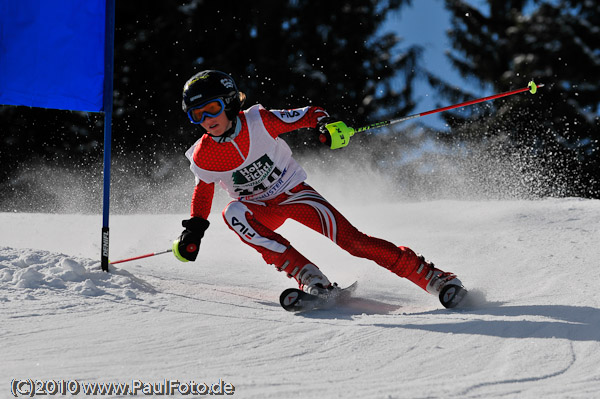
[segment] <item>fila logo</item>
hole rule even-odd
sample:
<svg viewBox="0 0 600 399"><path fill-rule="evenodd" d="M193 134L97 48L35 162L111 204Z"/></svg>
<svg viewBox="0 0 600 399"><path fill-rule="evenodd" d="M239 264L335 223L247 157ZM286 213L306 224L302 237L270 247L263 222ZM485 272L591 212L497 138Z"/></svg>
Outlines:
<svg viewBox="0 0 600 399"><path fill-rule="evenodd" d="M239 229L240 233L250 240L254 237L256 233L254 232L250 232L250 229L242 222L234 216L232 219L232 227L236 227L239 226Z"/></svg>
<svg viewBox="0 0 600 399"><path fill-rule="evenodd" d="M293 123L298 121L304 117L307 113L310 107L304 107L304 108L273 110L271 111L275 116L281 120L286 123Z"/></svg>
<svg viewBox="0 0 600 399"><path fill-rule="evenodd" d="M295 110L283 110L279 111L281 118L285 119L286 118L293 118L297 117L301 115L299 111Z"/></svg>

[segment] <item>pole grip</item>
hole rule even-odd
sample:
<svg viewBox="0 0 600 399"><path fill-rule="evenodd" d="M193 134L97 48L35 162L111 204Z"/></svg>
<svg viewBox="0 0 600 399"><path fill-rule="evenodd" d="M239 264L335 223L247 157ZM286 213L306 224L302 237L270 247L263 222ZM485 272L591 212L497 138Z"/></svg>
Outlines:
<svg viewBox="0 0 600 399"><path fill-rule="evenodd" d="M353 128L349 127L342 121L338 121L324 125L328 133L322 133L319 138L321 142L327 145L332 149L336 149L344 147L348 145L350 139L356 132Z"/></svg>

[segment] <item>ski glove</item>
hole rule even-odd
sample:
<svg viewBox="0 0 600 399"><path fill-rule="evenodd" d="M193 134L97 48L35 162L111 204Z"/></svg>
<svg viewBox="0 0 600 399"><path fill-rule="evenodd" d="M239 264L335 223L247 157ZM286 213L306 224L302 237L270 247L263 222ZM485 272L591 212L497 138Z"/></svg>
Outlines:
<svg viewBox="0 0 600 399"><path fill-rule="evenodd" d="M200 217L194 217L182 221L182 225L185 229L181 234L179 238L173 242L173 252L176 258L182 262L195 261L197 257L201 240L203 238L204 234L210 223L206 220Z"/></svg>
<svg viewBox="0 0 600 399"><path fill-rule="evenodd" d="M317 129L319 130L320 134L319 140L324 144L328 146L332 149L342 148L348 145L350 137L355 133L353 128L348 127L344 122L335 120L337 119L330 117L326 117L319 120L317 124Z"/></svg>

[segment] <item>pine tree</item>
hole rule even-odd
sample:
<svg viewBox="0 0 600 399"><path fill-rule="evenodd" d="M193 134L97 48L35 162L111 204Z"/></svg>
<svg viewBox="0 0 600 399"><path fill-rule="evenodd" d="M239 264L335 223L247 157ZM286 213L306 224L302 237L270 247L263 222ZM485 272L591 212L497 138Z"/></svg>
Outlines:
<svg viewBox="0 0 600 399"><path fill-rule="evenodd" d="M154 172L160 165L162 154L180 154L198 138L198 132L181 110L181 92L185 81L196 72L205 69L218 69L230 73L248 96L247 106L259 102L269 108L292 108L311 104L323 106L332 114L351 123L364 124L374 118L406 113L413 109L412 86L418 59L417 49L398 49L399 38L393 33L380 33L379 28L388 13L410 3L410 0L366 0L344 1L293 0L277 2L263 0L219 2L165 0L156 2L117 1L116 9L113 139L113 156L128 158L126 174L136 173L168 179L172 172ZM0 173L0 182L7 181L21 165L29 165L34 160L70 167L102 161L102 119L90 114L19 107L0 107L1 148L0 159L4 167ZM306 148L307 134L292 134L285 138L295 150ZM13 179L12 192L19 193L24 184L22 180ZM393 80L400 77L404 90L393 90ZM356 141L369 139L370 135L364 135ZM320 144L314 139L310 143L315 147Z"/></svg>
<svg viewBox="0 0 600 399"><path fill-rule="evenodd" d="M249 3L242 3L237 7L224 7L216 3L193 1L186 10L180 46L195 55L196 62L187 64L182 71L183 77L190 76L196 71L208 68L220 69L232 74L241 89L248 95L247 104L261 103L268 108L291 108L312 104L322 106L332 114L353 124L365 124L371 118L406 112L413 108L412 89L418 55L417 49L405 49L395 56L399 39L394 33L381 34L378 29L389 12L409 3L409 0L382 1L362 0L335 2L315 0L290 1L275 3L265 0L257 0ZM292 147L307 140L299 134L285 137ZM392 88L393 80L398 77L403 80L404 89L398 92Z"/></svg>
<svg viewBox="0 0 600 399"><path fill-rule="evenodd" d="M565 195L600 196L600 153L599 149L600 129L599 107L600 97L600 2L580 0L541 1L523 0L487 0L485 6L474 6L462 0L446 0L446 5L452 16L452 28L449 33L453 48L449 58L462 76L480 83L482 88L492 92L499 92L526 86L530 79L546 85L535 95L515 96L458 112L445 114L446 121L454 128L451 140L486 143L492 151L505 152L523 151L530 154L547 167L553 166L553 173L564 181ZM432 75L431 82L439 86L441 93L455 100L473 99L473 94L462 91Z"/></svg>

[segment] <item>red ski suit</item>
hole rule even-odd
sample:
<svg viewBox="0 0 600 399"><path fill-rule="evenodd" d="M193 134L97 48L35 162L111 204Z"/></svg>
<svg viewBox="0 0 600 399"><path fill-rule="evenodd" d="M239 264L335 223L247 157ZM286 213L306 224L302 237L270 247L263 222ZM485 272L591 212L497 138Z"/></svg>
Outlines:
<svg viewBox="0 0 600 399"><path fill-rule="evenodd" d="M397 246L385 240L369 236L357 230L351 223L314 189L304 182L306 175L304 171L294 160L286 143L277 136L302 128L315 128L319 119L328 116L322 108L311 107L289 110L267 110L258 105L238 114L234 133L225 139L204 134L186 153L191 163L190 168L196 176L196 185L192 199L191 216L207 219L210 213L214 192L214 183L220 183L234 199L223 211L224 220L243 242L256 249L263 257L266 262L287 273L289 277L296 277L302 268L311 262L294 248L287 239L275 232L288 219L292 219L326 236L339 246L353 255L371 260L399 276L408 278L424 289L428 282L416 271L423 268L422 262L410 248Z"/></svg>

